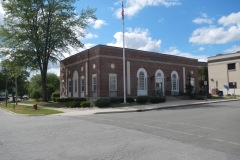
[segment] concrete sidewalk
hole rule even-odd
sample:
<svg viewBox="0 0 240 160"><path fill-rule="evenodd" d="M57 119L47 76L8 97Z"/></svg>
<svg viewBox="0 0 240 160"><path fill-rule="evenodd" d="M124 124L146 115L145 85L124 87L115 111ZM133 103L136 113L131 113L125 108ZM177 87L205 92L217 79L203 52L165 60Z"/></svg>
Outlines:
<svg viewBox="0 0 240 160"><path fill-rule="evenodd" d="M181 100L167 101L164 103L155 104L137 105L125 107L111 108L99 108L95 107L91 108L55 108L40 106L38 107L48 108L61 111L65 113L56 114L54 115L69 116L87 115L96 114L104 114L115 113L134 112L138 112L155 110L166 109L174 108L191 106L196 105L206 104L211 103L217 103L231 101L236 101L240 100L240 99L221 99L223 100L216 99L218 100L209 99L208 101L204 100Z"/></svg>

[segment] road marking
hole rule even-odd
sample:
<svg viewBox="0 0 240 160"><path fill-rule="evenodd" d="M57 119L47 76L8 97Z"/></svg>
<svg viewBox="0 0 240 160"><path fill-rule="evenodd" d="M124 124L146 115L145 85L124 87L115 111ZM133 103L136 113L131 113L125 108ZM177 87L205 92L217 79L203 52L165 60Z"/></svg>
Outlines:
<svg viewBox="0 0 240 160"><path fill-rule="evenodd" d="M223 142L221 143L226 143L238 146L240 146L240 144L238 143L233 142L229 141L227 141L219 139L208 137L196 134L194 134L186 132L174 130L161 127L157 127L155 126L142 124L130 122L120 121L118 120L108 119L97 117L99 118L95 117L85 117L88 118L95 119L105 121L110 121L120 123L130 124L135 125L151 128L162 130L168 131L181 134L192 136L195 136L199 138L204 138L209 139L214 141Z"/></svg>
<svg viewBox="0 0 240 160"><path fill-rule="evenodd" d="M213 128L201 126L191 124L183 123L174 122L168 121L155 120L143 118L134 118L134 119L149 120L147 121L160 122L167 123L180 125L189 126L195 127L198 128L207 129L211 130L224 132L233 134L237 134L240 135L240 133L236 132L229 131L217 129L215 128Z"/></svg>

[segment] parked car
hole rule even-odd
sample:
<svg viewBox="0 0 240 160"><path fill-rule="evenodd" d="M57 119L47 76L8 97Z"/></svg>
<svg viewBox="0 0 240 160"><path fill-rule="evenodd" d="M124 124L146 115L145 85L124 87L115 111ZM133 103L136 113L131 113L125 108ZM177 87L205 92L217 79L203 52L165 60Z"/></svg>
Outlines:
<svg viewBox="0 0 240 160"><path fill-rule="evenodd" d="M29 96L27 95L23 95L22 98L24 100L28 100L29 98Z"/></svg>
<svg viewBox="0 0 240 160"><path fill-rule="evenodd" d="M6 92L1 92L0 95L0 101L7 99L6 98Z"/></svg>

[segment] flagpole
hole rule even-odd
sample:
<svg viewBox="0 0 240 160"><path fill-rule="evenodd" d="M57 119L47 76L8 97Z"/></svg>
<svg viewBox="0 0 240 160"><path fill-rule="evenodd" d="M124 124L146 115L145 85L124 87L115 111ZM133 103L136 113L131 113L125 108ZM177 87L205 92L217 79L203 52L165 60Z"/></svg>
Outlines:
<svg viewBox="0 0 240 160"><path fill-rule="evenodd" d="M124 103L126 103L126 76L125 71L126 73L125 69L126 71L125 66L125 45L124 30L124 13L123 0L122 3L122 24L123 38L123 79L124 93Z"/></svg>

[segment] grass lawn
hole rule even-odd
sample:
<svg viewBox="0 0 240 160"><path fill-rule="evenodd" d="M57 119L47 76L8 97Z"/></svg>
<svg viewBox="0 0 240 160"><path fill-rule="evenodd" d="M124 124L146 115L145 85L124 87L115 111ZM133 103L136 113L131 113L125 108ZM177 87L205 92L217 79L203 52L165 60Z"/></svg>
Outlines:
<svg viewBox="0 0 240 160"><path fill-rule="evenodd" d="M63 103L53 102L49 101L51 102L47 102L37 101L38 102L34 101L23 101L19 103L32 104L36 104L40 106L52 107L57 108L65 107L67 106Z"/></svg>
<svg viewBox="0 0 240 160"><path fill-rule="evenodd" d="M32 106L16 105L15 106L15 110L14 108L14 104L10 104L10 102L7 106L7 108L5 104L0 104L0 108L2 108L10 111L15 113L22 114L37 115L45 115L54 114L63 113L63 112L55 110L43 108L38 108L36 111Z"/></svg>

